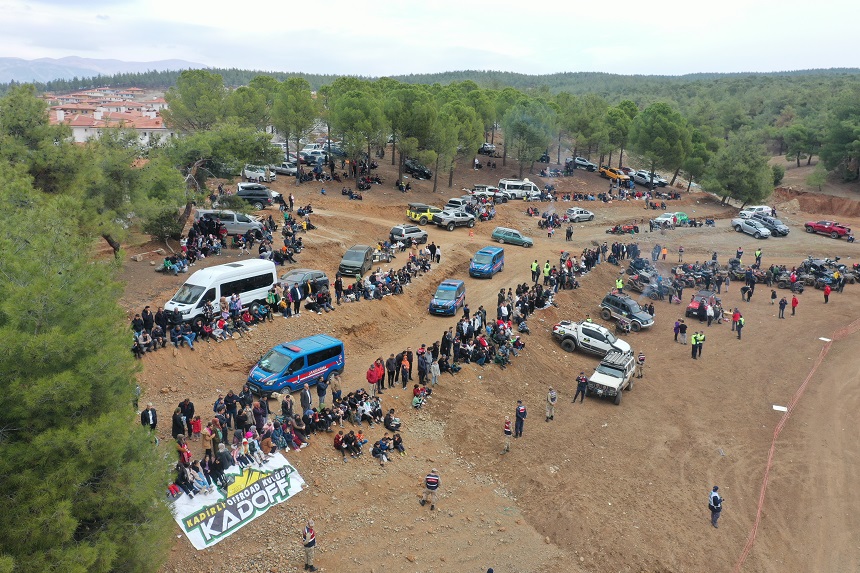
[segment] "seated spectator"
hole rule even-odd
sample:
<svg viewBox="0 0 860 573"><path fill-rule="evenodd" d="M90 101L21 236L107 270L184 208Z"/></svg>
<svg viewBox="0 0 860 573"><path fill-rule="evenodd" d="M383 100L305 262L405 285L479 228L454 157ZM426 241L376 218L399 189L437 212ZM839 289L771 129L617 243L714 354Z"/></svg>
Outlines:
<svg viewBox="0 0 860 573"><path fill-rule="evenodd" d="M165 334L162 328L157 323L153 328L150 335L152 339L153 346L152 347L153 350L157 350L159 347L164 348L166 344Z"/></svg>
<svg viewBox="0 0 860 573"><path fill-rule="evenodd" d="M347 449L350 453L351 457L357 457L362 455L361 447L358 443L354 432L350 431L344 438L344 442L347 447Z"/></svg>
<svg viewBox="0 0 860 573"><path fill-rule="evenodd" d="M412 407L415 409L420 409L424 404L424 398L419 394L418 394L413 397L412 402Z"/></svg>
<svg viewBox="0 0 860 573"><path fill-rule="evenodd" d="M392 432L399 432L401 428L401 423L399 419L394 416L395 411L392 407L384 417L384 427Z"/></svg>
<svg viewBox="0 0 860 573"><path fill-rule="evenodd" d="M347 445L344 440L344 432L341 430L335 435L333 444L334 448L342 454L342 458L345 464L348 460L347 455Z"/></svg>
<svg viewBox="0 0 860 573"><path fill-rule="evenodd" d="M405 449L402 438L400 433L395 433L393 437L393 444L392 442L393 449L397 450L402 457L406 455Z"/></svg>
<svg viewBox="0 0 860 573"><path fill-rule="evenodd" d="M372 456L380 460L380 466L383 467L385 466L385 462L389 461L388 455L389 453L389 446L381 440L374 443L372 450Z"/></svg>

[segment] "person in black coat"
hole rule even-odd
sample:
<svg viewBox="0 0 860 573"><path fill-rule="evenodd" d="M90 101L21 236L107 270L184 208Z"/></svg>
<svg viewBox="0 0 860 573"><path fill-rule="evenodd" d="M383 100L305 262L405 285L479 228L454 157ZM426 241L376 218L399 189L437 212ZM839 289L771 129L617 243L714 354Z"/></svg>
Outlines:
<svg viewBox="0 0 860 573"><path fill-rule="evenodd" d="M308 384L304 384L304 386L300 394L300 401L303 413L312 407L312 397L309 388Z"/></svg>
<svg viewBox="0 0 860 573"><path fill-rule="evenodd" d="M194 404L187 398L181 402L178 407L181 413L185 418L185 422L187 433L184 434L187 436L192 436L192 421L194 417L195 411Z"/></svg>
<svg viewBox="0 0 860 573"><path fill-rule="evenodd" d="M177 436L185 433L185 425L182 414L181 409L177 407L172 417L172 436L175 440Z"/></svg>
<svg viewBox="0 0 860 573"><path fill-rule="evenodd" d="M148 403L147 407L141 412L141 423L144 427L148 427L153 431L157 429L157 412L153 407L152 403Z"/></svg>
<svg viewBox="0 0 860 573"><path fill-rule="evenodd" d="M147 332L151 332L155 322L154 320L154 316L148 305L142 310L141 316L144 326L144 330Z"/></svg>

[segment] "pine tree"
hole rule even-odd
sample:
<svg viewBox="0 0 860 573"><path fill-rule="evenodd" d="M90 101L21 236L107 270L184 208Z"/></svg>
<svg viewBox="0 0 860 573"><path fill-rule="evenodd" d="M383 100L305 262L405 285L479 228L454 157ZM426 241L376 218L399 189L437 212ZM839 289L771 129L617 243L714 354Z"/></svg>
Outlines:
<svg viewBox="0 0 860 573"><path fill-rule="evenodd" d="M154 447L151 437L134 417L135 364L129 349L131 342L122 311L116 304L122 289L114 279L114 265L90 261L91 238L81 236L66 214L81 207L70 196L50 197L33 190L28 178L5 162L0 162L0 229L0 349L0 389L0 482L3 494L3 533L0 537L0 572L32 573L50 571L81 573L154 571L159 565L171 530L170 513L161 499L167 479L166 466Z"/></svg>

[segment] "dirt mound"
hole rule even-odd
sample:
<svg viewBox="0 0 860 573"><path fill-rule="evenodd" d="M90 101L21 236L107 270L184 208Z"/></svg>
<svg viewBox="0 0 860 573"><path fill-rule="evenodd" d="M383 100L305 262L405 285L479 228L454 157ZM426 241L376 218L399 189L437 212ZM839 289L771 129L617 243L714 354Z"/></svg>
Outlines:
<svg viewBox="0 0 860 573"><path fill-rule="evenodd" d="M803 191L780 187L774 190L773 197L775 202L784 210L792 212L800 210L806 213L850 217L860 217L860 201L851 199Z"/></svg>

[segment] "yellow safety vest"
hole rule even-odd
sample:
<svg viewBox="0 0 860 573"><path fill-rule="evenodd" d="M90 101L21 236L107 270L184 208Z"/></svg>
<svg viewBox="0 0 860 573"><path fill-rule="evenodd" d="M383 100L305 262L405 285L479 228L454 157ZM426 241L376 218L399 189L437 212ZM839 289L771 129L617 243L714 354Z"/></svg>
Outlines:
<svg viewBox="0 0 860 573"><path fill-rule="evenodd" d="M620 290L623 289L624 284L622 279L616 279L616 288Z"/></svg>

